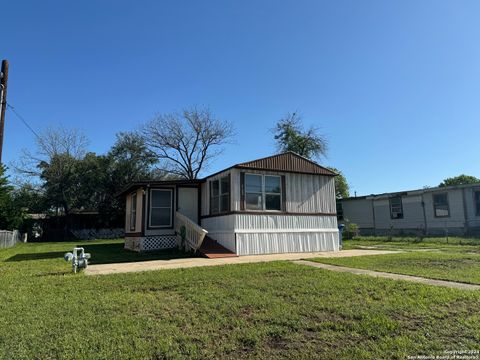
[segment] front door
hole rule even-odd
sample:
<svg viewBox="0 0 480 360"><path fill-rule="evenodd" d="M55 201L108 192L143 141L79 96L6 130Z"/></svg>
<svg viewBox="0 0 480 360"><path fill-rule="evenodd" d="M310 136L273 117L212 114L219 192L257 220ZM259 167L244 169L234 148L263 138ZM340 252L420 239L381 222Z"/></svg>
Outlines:
<svg viewBox="0 0 480 360"><path fill-rule="evenodd" d="M198 189L189 187L178 187L178 211L189 218L193 221L198 224Z"/></svg>

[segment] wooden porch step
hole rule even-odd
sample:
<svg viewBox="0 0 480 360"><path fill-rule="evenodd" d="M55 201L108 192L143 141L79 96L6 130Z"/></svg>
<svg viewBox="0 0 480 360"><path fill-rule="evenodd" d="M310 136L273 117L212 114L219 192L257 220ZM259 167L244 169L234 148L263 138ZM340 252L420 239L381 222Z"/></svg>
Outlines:
<svg viewBox="0 0 480 360"><path fill-rule="evenodd" d="M220 258L233 257L237 257L238 255L230 251L214 240L207 236L206 236L203 241L202 245L198 250L204 257L209 258Z"/></svg>

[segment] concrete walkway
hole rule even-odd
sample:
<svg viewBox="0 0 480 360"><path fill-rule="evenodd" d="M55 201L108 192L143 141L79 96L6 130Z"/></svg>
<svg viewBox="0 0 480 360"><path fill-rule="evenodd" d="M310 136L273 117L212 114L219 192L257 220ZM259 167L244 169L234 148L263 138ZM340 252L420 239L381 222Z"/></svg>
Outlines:
<svg viewBox="0 0 480 360"><path fill-rule="evenodd" d="M292 261L297 264L309 266L337 272L345 272L360 275L366 275L397 280L402 280L420 283L428 285L448 287L453 288L467 290L480 290L480 285L462 283L451 281L437 280L415 276L390 273L369 270L345 267L341 266L320 263L312 262L313 261L297 260L299 261Z"/></svg>
<svg viewBox="0 0 480 360"><path fill-rule="evenodd" d="M91 265L85 270L86 275L99 275L136 272L170 269L186 268L235 264L252 263L278 261L289 261L302 259L323 257L328 258L376 255L395 253L397 251L377 250L343 250L338 252L295 253L246 256L213 259L201 258L187 258L167 260L157 260L138 262Z"/></svg>

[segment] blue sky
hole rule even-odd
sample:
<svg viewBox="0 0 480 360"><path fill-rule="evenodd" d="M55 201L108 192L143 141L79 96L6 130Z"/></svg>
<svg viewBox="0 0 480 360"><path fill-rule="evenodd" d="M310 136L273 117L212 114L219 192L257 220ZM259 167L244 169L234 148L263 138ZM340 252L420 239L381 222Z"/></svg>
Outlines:
<svg viewBox="0 0 480 360"><path fill-rule="evenodd" d="M270 130L278 119L291 110L302 113L306 125L319 126L330 142L329 156L320 163L341 168L357 195L435 186L444 178L464 173L480 176L478 156L480 152L480 27L478 21L480 1L226 1L28 1L16 0L2 3L2 23L4 31L0 38L0 57L10 60L9 101L37 131L55 123L82 129L90 139L92 151L103 153L111 146L117 132L133 130L157 113L174 111L190 105L207 106L219 117L235 122L237 131L236 144L230 145L206 172L215 171L232 164L272 154L275 149ZM34 136L8 111L3 159L7 164L18 157L21 148L32 146Z"/></svg>

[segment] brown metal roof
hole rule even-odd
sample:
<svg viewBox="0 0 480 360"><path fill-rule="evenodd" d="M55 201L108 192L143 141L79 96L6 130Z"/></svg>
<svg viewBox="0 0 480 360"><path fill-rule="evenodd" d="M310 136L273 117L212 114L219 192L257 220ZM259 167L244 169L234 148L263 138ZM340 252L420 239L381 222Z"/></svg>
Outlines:
<svg viewBox="0 0 480 360"><path fill-rule="evenodd" d="M240 168L281 171L323 175L330 176L336 176L337 174L326 168L308 159L293 152L287 152L280 154L271 156L235 165L235 167Z"/></svg>

